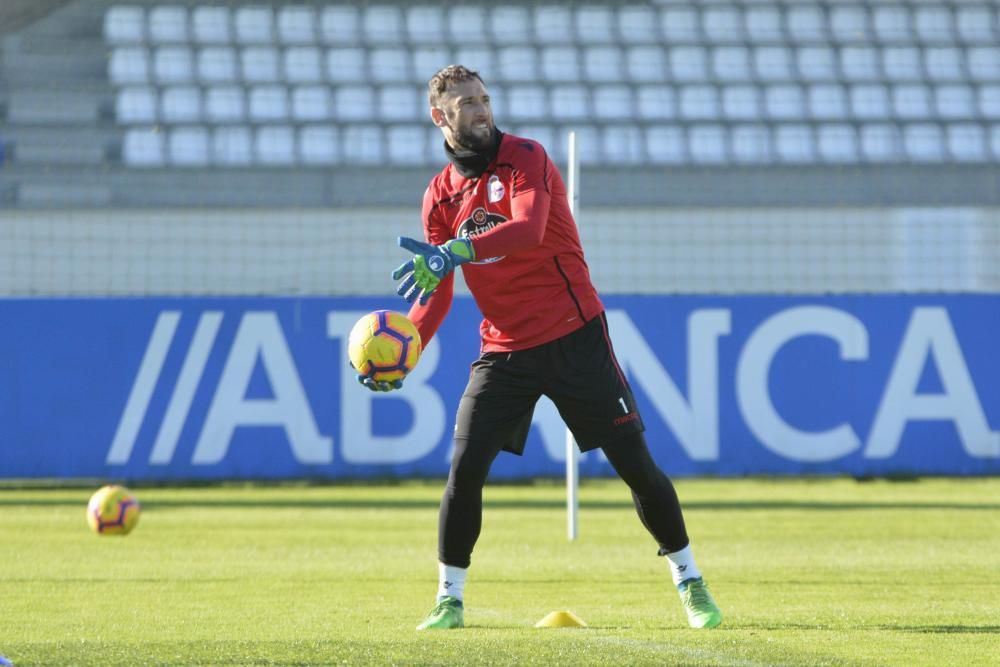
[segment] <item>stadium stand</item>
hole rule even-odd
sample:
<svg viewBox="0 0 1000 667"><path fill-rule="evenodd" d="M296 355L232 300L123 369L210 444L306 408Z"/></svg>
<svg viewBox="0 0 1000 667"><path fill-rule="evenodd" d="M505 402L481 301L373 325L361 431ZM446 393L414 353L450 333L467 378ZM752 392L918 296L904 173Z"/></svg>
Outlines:
<svg viewBox="0 0 1000 667"><path fill-rule="evenodd" d="M74 163L121 165L126 169L285 168L359 168L388 165L409 179L411 171L428 172L441 162L439 142L426 132L425 81L437 68L456 60L481 70L492 88L500 127L544 138L555 157L564 159L566 130L575 129L589 142L581 148L584 167L608 170L612 189L623 167L637 172L664 166L686 170L813 169L820 184L833 168L857 167L846 179L857 186L871 169L887 169L924 192L928 165L955 181L950 197L960 201L970 192L995 204L997 188L961 188L971 172L984 169L976 185L1000 168L1000 5L994 1L951 0L821 3L780 0L591 4L548 2L536 5L347 3L290 4L170 2L152 3L81 0L49 15L35 33L5 41L5 61L34 53L37 70L51 75L51 89L34 96L24 91L5 104L11 160L20 165ZM55 46L44 30L73 32L81 54L38 54L34 46ZM755 194L746 186L736 198L749 204L780 200L777 192ZM835 196L862 200L846 186ZM114 183L97 200L116 198ZM38 126L52 133L43 147ZM60 92L61 79L74 82Z"/></svg>

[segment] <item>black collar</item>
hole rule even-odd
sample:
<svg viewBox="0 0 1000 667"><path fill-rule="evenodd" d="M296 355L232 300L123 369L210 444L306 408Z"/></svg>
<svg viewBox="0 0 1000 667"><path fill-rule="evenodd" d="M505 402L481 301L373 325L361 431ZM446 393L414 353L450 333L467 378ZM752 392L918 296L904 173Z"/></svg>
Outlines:
<svg viewBox="0 0 1000 667"><path fill-rule="evenodd" d="M483 152L469 151L455 151L445 140L444 144L446 155L460 175L468 179L478 178L496 158L503 134L494 126L494 141L491 148Z"/></svg>

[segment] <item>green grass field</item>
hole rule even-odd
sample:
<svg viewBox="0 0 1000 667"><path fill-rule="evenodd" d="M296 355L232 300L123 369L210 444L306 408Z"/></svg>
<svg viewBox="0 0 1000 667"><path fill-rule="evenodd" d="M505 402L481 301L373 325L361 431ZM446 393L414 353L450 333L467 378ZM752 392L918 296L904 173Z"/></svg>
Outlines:
<svg viewBox="0 0 1000 667"><path fill-rule="evenodd" d="M580 540L570 544L565 537L564 489L557 483L488 486L483 530L466 589L466 630L432 633L413 631L432 605L436 586L436 521L442 482L385 485L135 488L144 507L138 529L127 537L95 537L85 525L84 510L92 488L0 488L0 652L18 665L506 665L1000 665L1000 479L974 479L861 482L838 480L686 480L677 482L699 563L726 615L723 627L708 631L688 630L664 563L635 516L625 486L617 480L587 482L581 489ZM533 624L551 610L570 609L590 625L582 629L533 629Z"/></svg>

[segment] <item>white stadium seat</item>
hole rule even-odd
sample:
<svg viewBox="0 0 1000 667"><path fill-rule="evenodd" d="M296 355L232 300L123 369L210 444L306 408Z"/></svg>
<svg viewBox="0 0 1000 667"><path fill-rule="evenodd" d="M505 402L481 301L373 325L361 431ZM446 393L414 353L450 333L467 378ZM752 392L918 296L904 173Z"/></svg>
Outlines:
<svg viewBox="0 0 1000 667"><path fill-rule="evenodd" d="M946 139L948 154L954 160L961 162L985 162L989 160L988 137L980 125L969 123L947 125L946 132Z"/></svg>
<svg viewBox="0 0 1000 667"><path fill-rule="evenodd" d="M656 9L652 6L642 5L625 5L617 7L617 36L620 41L630 44L651 44L660 42L659 22Z"/></svg>
<svg viewBox="0 0 1000 667"><path fill-rule="evenodd" d="M280 61L278 50L272 47L255 46L243 49L240 54L241 70L243 80L249 83L272 83L280 80Z"/></svg>
<svg viewBox="0 0 1000 667"><path fill-rule="evenodd" d="M436 167L445 164L447 161L443 147L444 143L444 139L440 129L436 127L432 126L426 129L425 154L425 164L433 165Z"/></svg>
<svg viewBox="0 0 1000 667"><path fill-rule="evenodd" d="M929 44L940 43L949 44L955 41L953 17L951 10L944 3L924 6L914 6L913 11L913 28L918 41Z"/></svg>
<svg viewBox="0 0 1000 667"><path fill-rule="evenodd" d="M254 137L254 158L257 163L263 165L289 165L294 164L296 155L295 142L295 134L293 128L282 125L270 125L257 128Z"/></svg>
<svg viewBox="0 0 1000 667"><path fill-rule="evenodd" d="M244 126L219 126L213 130L211 140L212 163L227 166L246 166L251 164L253 159L252 142L252 135L250 129Z"/></svg>
<svg viewBox="0 0 1000 667"><path fill-rule="evenodd" d="M236 53L232 47L212 46L199 49L196 58L196 73L198 81L205 83L230 83L235 81L239 78Z"/></svg>
<svg viewBox="0 0 1000 667"><path fill-rule="evenodd" d="M197 87L187 86L169 87L163 90L160 98L161 112L162 119L168 123L193 123L201 121L202 109L201 91Z"/></svg>
<svg viewBox="0 0 1000 667"><path fill-rule="evenodd" d="M939 162L945 158L944 144L941 129L938 125L926 123L905 126L903 133L903 147L907 157L912 161L919 162Z"/></svg>
<svg viewBox="0 0 1000 667"><path fill-rule="evenodd" d="M973 47L968 49L966 53L968 73L972 80L983 82L993 82L1000 81L1000 47L993 46L989 47Z"/></svg>
<svg viewBox="0 0 1000 667"><path fill-rule="evenodd" d="M230 43L233 37L231 13L228 7L218 6L198 6L193 9L191 15L191 30L194 41L200 44L223 44Z"/></svg>
<svg viewBox="0 0 1000 667"><path fill-rule="evenodd" d="M249 118L254 121L283 121L288 119L290 114L287 90L283 86L273 85L264 85L251 88L249 92Z"/></svg>
<svg viewBox="0 0 1000 667"><path fill-rule="evenodd" d="M495 50L489 47L474 45L463 45L456 47L452 62L462 64L479 73L491 90L495 83L499 83L499 70Z"/></svg>
<svg viewBox="0 0 1000 667"><path fill-rule="evenodd" d="M1000 120L1000 85L984 85L979 88L977 96L979 113L985 118L993 121Z"/></svg>
<svg viewBox="0 0 1000 667"><path fill-rule="evenodd" d="M368 81L367 68L366 50L358 47L330 48L326 53L326 74L330 81L336 84L345 83L360 83Z"/></svg>
<svg viewBox="0 0 1000 667"><path fill-rule="evenodd" d="M291 101L291 116L294 121L323 121L331 119L333 115L333 107L330 92L326 86L312 85L298 86L292 90Z"/></svg>
<svg viewBox="0 0 1000 667"><path fill-rule="evenodd" d="M906 43L914 41L909 26L910 19L908 10L905 5L887 2L885 3L874 3L871 8L872 26L875 38L878 42L887 43Z"/></svg>
<svg viewBox="0 0 1000 667"><path fill-rule="evenodd" d="M339 160L339 134L336 127L327 125L313 125L300 128L298 134L298 160L305 166L327 166L337 164Z"/></svg>
<svg viewBox="0 0 1000 667"><path fill-rule="evenodd" d="M882 50L882 69L886 78L894 82L916 82L924 79L920 53L919 49L912 47L888 47Z"/></svg>
<svg viewBox="0 0 1000 667"><path fill-rule="evenodd" d="M837 120L846 118L848 105L847 96L843 87L835 84L815 84L807 87L807 104L810 116L815 119L826 120Z"/></svg>
<svg viewBox="0 0 1000 667"><path fill-rule="evenodd" d="M718 93L715 87L702 85L693 85L680 88L679 105L679 114L682 119L695 120L710 120L719 118L721 114Z"/></svg>
<svg viewBox="0 0 1000 667"><path fill-rule="evenodd" d="M382 165L385 161L385 152L381 129L378 125L349 125L342 129L341 138L341 148L343 161L351 164L374 165Z"/></svg>
<svg viewBox="0 0 1000 667"><path fill-rule="evenodd" d="M109 78L115 85L132 84L143 84L149 82L149 57L146 49L139 47L117 47L112 50L109 62Z"/></svg>
<svg viewBox="0 0 1000 667"><path fill-rule="evenodd" d="M817 151L822 161L832 163L853 163L859 161L859 153L856 133L852 125L842 124L820 125L817 131Z"/></svg>
<svg viewBox="0 0 1000 667"><path fill-rule="evenodd" d="M586 45L612 44L616 38L614 27L616 22L615 11L611 6L585 5L577 8L574 18L575 32L575 39L578 43Z"/></svg>
<svg viewBox="0 0 1000 667"><path fill-rule="evenodd" d="M165 156L163 134L153 127L148 128L131 128L126 130L122 147L122 158L126 165L139 167L150 167L161 166L165 160Z"/></svg>
<svg viewBox="0 0 1000 667"><path fill-rule="evenodd" d="M958 48L950 47L929 47L924 50L924 65L927 76L932 80L945 82L958 81L965 79L962 53Z"/></svg>
<svg viewBox="0 0 1000 667"><path fill-rule="evenodd" d="M637 164L643 161L645 152L644 139L640 128L632 125L621 126L617 125L604 127L601 133L601 150L604 163L615 165L622 164Z"/></svg>
<svg viewBox="0 0 1000 667"><path fill-rule="evenodd" d="M482 44L489 40L489 33L486 28L487 24L486 11L482 5L454 5L449 8L447 22L447 36L449 40L459 46Z"/></svg>
<svg viewBox="0 0 1000 667"><path fill-rule="evenodd" d="M336 89L334 95L334 107L335 117L340 120L359 121L371 121L375 115L375 94L373 88L367 85L346 85Z"/></svg>
<svg viewBox="0 0 1000 667"><path fill-rule="evenodd" d="M428 45L433 46L443 44L446 39L445 9L439 6L429 5L415 5L407 8L405 17L406 31L409 43L416 45Z"/></svg>
<svg viewBox="0 0 1000 667"><path fill-rule="evenodd" d="M673 88L665 85L644 85L638 87L637 96L637 115L642 120L668 120L677 118L676 97Z"/></svg>
<svg viewBox="0 0 1000 667"><path fill-rule="evenodd" d="M722 88L722 114L726 119L747 121L761 118L761 111L760 88L750 85L734 85Z"/></svg>
<svg viewBox="0 0 1000 667"><path fill-rule="evenodd" d="M421 104L421 98L416 88L409 84L384 85L378 92L377 106L379 118L386 121L407 122L422 120L421 115L423 108Z"/></svg>
<svg viewBox="0 0 1000 667"><path fill-rule="evenodd" d="M553 86L550 91L549 102L549 107L552 118L558 121L577 120L583 120L589 118L591 114L589 95L589 90L586 86L567 84Z"/></svg>
<svg viewBox="0 0 1000 667"><path fill-rule="evenodd" d="M860 127L859 138L860 154L865 161L875 163L887 163L898 162L902 156L901 149L901 141L897 126L890 124L866 124Z"/></svg>
<svg viewBox="0 0 1000 667"><path fill-rule="evenodd" d="M744 82L750 79L752 75L750 64L750 52L746 47L738 46L726 46L712 49L712 74L716 79L726 82Z"/></svg>
<svg viewBox="0 0 1000 667"><path fill-rule="evenodd" d="M729 144L731 157L736 163L759 164L764 164L772 161L771 134L768 127L760 125L737 125L730 130Z"/></svg>
<svg viewBox="0 0 1000 667"><path fill-rule="evenodd" d="M158 120L157 107L157 93L154 88L143 86L139 87L126 87L119 90L116 96L115 107L116 118L119 123L130 124L138 123L153 124Z"/></svg>
<svg viewBox="0 0 1000 667"><path fill-rule="evenodd" d="M795 164L816 162L816 149L814 141L812 128L807 125L789 124L776 127L774 138L775 157L781 162Z"/></svg>
<svg viewBox="0 0 1000 667"><path fill-rule="evenodd" d="M703 7L701 13L701 27L703 35L708 42L721 43L738 43L744 39L743 26L743 19L738 8L732 5L714 5L708 4Z"/></svg>
<svg viewBox="0 0 1000 667"><path fill-rule="evenodd" d="M768 82L787 81L793 79L793 72L792 59L790 50L782 46L764 46L753 49L753 65L757 77L763 81Z"/></svg>
<svg viewBox="0 0 1000 667"><path fill-rule="evenodd" d="M556 132L556 140L561 143L568 141L568 130L576 132L578 156L580 164L586 166L598 164L602 162L600 130L592 125L579 125L575 124L570 128L562 128Z"/></svg>
<svg viewBox="0 0 1000 667"><path fill-rule="evenodd" d="M168 138L169 160L171 164L183 167L192 166L205 166L210 162L209 136L207 128L201 127L179 127L171 130Z"/></svg>
<svg viewBox="0 0 1000 667"><path fill-rule="evenodd" d="M850 87L850 113L853 118L864 120L885 120L891 116L891 105L887 88L881 85L863 84Z"/></svg>
<svg viewBox="0 0 1000 667"><path fill-rule="evenodd" d="M397 45L405 42L406 36L406 30L401 7L395 5L381 4L365 5L362 11L362 25L364 40L371 45Z"/></svg>
<svg viewBox="0 0 1000 667"><path fill-rule="evenodd" d="M542 86L532 85L515 86L507 91L507 117L515 121L540 119L548 117L549 112L546 91Z"/></svg>
<svg viewBox="0 0 1000 667"><path fill-rule="evenodd" d="M783 21L780 11L776 5L761 5L749 4L746 8L744 15L745 32L749 41L756 43L765 43L780 42L785 38L782 26Z"/></svg>
<svg viewBox="0 0 1000 667"><path fill-rule="evenodd" d="M675 125L655 125L647 128L645 132L647 159L653 164L677 165L685 163L688 158L686 140L683 128Z"/></svg>
<svg viewBox="0 0 1000 667"><path fill-rule="evenodd" d="M500 48L498 52L498 71L500 79L504 82L534 82L540 79L537 64L537 56L534 48L521 46Z"/></svg>
<svg viewBox="0 0 1000 667"><path fill-rule="evenodd" d="M876 49L865 46L847 46L840 50L840 64L843 77L850 81L872 81L880 78L879 63L879 54Z"/></svg>
<svg viewBox="0 0 1000 667"><path fill-rule="evenodd" d="M529 12L527 8L522 6L499 6L491 9L487 24L491 31L491 38L497 45L504 45L525 44L531 41L533 34Z"/></svg>
<svg viewBox="0 0 1000 667"><path fill-rule="evenodd" d="M207 89L204 95L204 115L209 122L231 123L244 121L246 117L246 107L244 91L242 87L236 86L221 86Z"/></svg>
<svg viewBox="0 0 1000 667"><path fill-rule="evenodd" d="M614 46L591 46L585 48L583 52L583 76L589 83L606 83L622 81L626 70L622 50Z"/></svg>
<svg viewBox="0 0 1000 667"><path fill-rule="evenodd" d="M548 46L541 49L540 67L543 80L554 82L573 82L581 80L581 70L577 48L564 46Z"/></svg>
<svg viewBox="0 0 1000 667"><path fill-rule="evenodd" d="M918 120L930 118L932 114L931 93L928 87L921 85L901 85L895 87L892 92L892 102L894 114L898 118L906 120Z"/></svg>
<svg viewBox="0 0 1000 667"><path fill-rule="evenodd" d="M272 7L260 6L243 6L235 9L234 20L234 30L237 41L244 44L269 44L274 42L274 17Z"/></svg>
<svg viewBox="0 0 1000 667"><path fill-rule="evenodd" d="M658 46L638 46L628 48L626 52L626 65L627 75L630 80L639 83L663 82L667 80L667 65L664 51Z"/></svg>
<svg viewBox="0 0 1000 667"><path fill-rule="evenodd" d="M867 43L870 39L868 15L865 6L858 4L834 4L829 5L829 24L831 37L835 42L846 43Z"/></svg>
<svg viewBox="0 0 1000 667"><path fill-rule="evenodd" d="M361 21L358 7L346 4L332 4L324 6L320 13L319 26L319 37L324 44L334 47L357 44L361 37Z"/></svg>
<svg viewBox="0 0 1000 667"><path fill-rule="evenodd" d="M679 44L693 44L701 41L701 35L699 27L699 15L697 10L693 7L681 5L664 5L660 12L660 28L666 43L670 45Z"/></svg>
<svg viewBox="0 0 1000 667"><path fill-rule="evenodd" d="M105 41L111 45L140 44L145 41L146 34L145 13L143 7L132 5L116 5L109 8L104 16L103 25L103 33Z"/></svg>
<svg viewBox="0 0 1000 667"><path fill-rule="evenodd" d="M533 40L539 44L550 44L559 45L572 44L574 40L573 22L571 9L567 6L554 4L544 4L533 7Z"/></svg>
<svg viewBox="0 0 1000 667"><path fill-rule="evenodd" d="M428 81L437 71L454 62L450 50L442 46L425 46L414 48L411 53L413 74L416 80L421 83Z"/></svg>
<svg viewBox="0 0 1000 667"><path fill-rule="evenodd" d="M827 46L806 46L798 49L796 53L797 70L801 78L808 82L823 82L832 81L838 78L838 71L837 58L833 49Z"/></svg>
<svg viewBox="0 0 1000 667"><path fill-rule="evenodd" d="M194 65L192 52L188 47L168 46L155 49L153 57L153 72L155 81L161 84L184 83L194 81Z"/></svg>
<svg viewBox="0 0 1000 667"><path fill-rule="evenodd" d="M990 130L990 139L989 143L995 160L1000 160L1000 125L993 125Z"/></svg>
<svg viewBox="0 0 1000 667"><path fill-rule="evenodd" d="M295 5L279 7L277 17L277 37L282 44L295 45L314 44L317 38L316 29L318 21L315 7Z"/></svg>
<svg viewBox="0 0 1000 667"><path fill-rule="evenodd" d="M764 96L764 109L766 118L778 120L797 120L805 117L805 98L801 87L790 85L777 85L765 87Z"/></svg>
<svg viewBox="0 0 1000 667"><path fill-rule="evenodd" d="M826 22L822 8L812 3L807 4L792 4L787 10L785 19L788 38L794 43L823 43L829 40L826 29Z"/></svg>
<svg viewBox="0 0 1000 667"><path fill-rule="evenodd" d="M990 44L995 42L997 36L994 31L995 21L992 10L988 5L982 4L967 5L961 4L955 8L956 14L956 29L958 40L968 44Z"/></svg>
<svg viewBox="0 0 1000 667"><path fill-rule="evenodd" d="M564 134L560 132L558 138L556 129L552 125L542 124L517 125L512 132L517 136L533 140L541 144L551 159L559 163L559 155L565 155L566 150L564 145L568 139Z"/></svg>
<svg viewBox="0 0 1000 667"><path fill-rule="evenodd" d="M705 82L708 78L708 56L705 48L693 46L682 46L669 49L669 59L671 72L673 80L679 82Z"/></svg>
<svg viewBox="0 0 1000 667"><path fill-rule="evenodd" d="M724 127L720 125L694 125L688 129L688 151L692 162L702 164L721 164L728 161L727 135Z"/></svg>
<svg viewBox="0 0 1000 667"><path fill-rule="evenodd" d="M386 132L386 147L388 155L388 161L392 164L412 166L425 164L427 151L426 142L427 134L423 125L391 125Z"/></svg>
<svg viewBox="0 0 1000 667"><path fill-rule="evenodd" d="M971 87L963 85L944 85L936 88L934 92L934 104L937 115L946 120L964 120L974 118L976 114L975 107L975 94Z"/></svg>
<svg viewBox="0 0 1000 667"><path fill-rule="evenodd" d="M186 7L175 5L159 5L150 9L147 16L148 25L147 32L149 41L154 44L171 43L187 43L190 38L188 26L188 11Z"/></svg>
<svg viewBox="0 0 1000 667"><path fill-rule="evenodd" d="M411 70L411 59L409 51L405 48L391 47L381 47L369 50L370 77L372 81L378 83L411 82L413 78Z"/></svg>
<svg viewBox="0 0 1000 667"><path fill-rule="evenodd" d="M632 95L632 87L619 84L599 86L592 89L592 105L594 117L600 120L632 120L635 112L635 106Z"/></svg>
<svg viewBox="0 0 1000 667"><path fill-rule="evenodd" d="M319 83L324 80L323 61L322 52L318 48L309 46L298 46L285 49L282 59L282 78L289 83Z"/></svg>

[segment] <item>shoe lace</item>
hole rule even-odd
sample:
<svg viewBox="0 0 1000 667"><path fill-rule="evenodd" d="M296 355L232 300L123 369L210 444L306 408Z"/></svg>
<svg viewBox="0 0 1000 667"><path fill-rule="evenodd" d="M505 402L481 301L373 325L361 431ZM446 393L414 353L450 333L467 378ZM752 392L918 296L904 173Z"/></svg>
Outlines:
<svg viewBox="0 0 1000 667"><path fill-rule="evenodd" d="M688 605L695 608L699 608L710 605L710 598L707 588L702 584L693 584L687 588L688 598Z"/></svg>
<svg viewBox="0 0 1000 667"><path fill-rule="evenodd" d="M445 599L438 602L431 612L430 616L437 616L442 615L451 610L454 606L454 602L450 599Z"/></svg>

